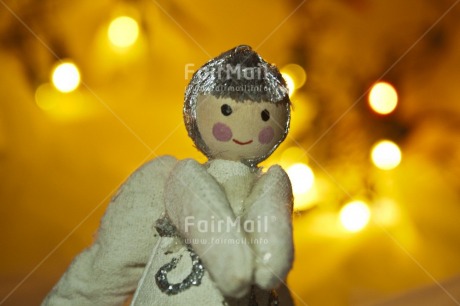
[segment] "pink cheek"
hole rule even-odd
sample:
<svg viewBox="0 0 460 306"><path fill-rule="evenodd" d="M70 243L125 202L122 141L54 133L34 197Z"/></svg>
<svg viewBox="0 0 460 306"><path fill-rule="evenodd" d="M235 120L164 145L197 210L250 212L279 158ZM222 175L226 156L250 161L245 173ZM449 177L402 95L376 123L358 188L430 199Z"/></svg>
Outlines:
<svg viewBox="0 0 460 306"><path fill-rule="evenodd" d="M219 141L225 142L230 140L232 137L232 132L230 128L226 125L222 123L215 123L213 127L213 131L212 131L215 138Z"/></svg>
<svg viewBox="0 0 460 306"><path fill-rule="evenodd" d="M271 142L273 140L274 136L274 131L272 127L269 126L264 128L260 131L258 138L260 143L263 144L267 144Z"/></svg>

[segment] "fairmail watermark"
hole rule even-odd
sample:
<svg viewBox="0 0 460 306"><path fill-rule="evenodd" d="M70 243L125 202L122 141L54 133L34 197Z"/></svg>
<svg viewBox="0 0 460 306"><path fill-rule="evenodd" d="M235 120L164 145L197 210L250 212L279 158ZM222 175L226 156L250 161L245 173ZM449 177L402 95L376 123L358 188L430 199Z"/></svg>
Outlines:
<svg viewBox="0 0 460 306"><path fill-rule="evenodd" d="M274 222L274 217L264 216L259 216L254 219L246 219L242 220L240 216L233 218L228 216L225 218L216 218L212 216L208 219L198 219L194 216L187 216L184 221L184 230L186 233L191 231L192 229L202 233L214 233L237 232L256 233L254 232L263 233L268 232L269 224Z"/></svg>
<svg viewBox="0 0 460 306"><path fill-rule="evenodd" d="M196 73L199 75L200 79L205 79L212 74L218 79L223 80L233 79L244 80L259 80L264 78L267 73L267 69L265 66L249 67L245 67L240 64L235 65L227 64L224 66L218 66L217 69L213 68L203 67L199 69ZM185 80L189 80L195 72L193 63L186 63L184 70L184 76Z"/></svg>
<svg viewBox="0 0 460 306"><path fill-rule="evenodd" d="M251 245L265 245L269 243L269 239L265 238L249 238L245 237L241 238L221 238L211 237L210 239L198 238L185 238L184 241L186 244L193 245L199 244L204 245L214 245L218 244L235 245L244 245L242 244Z"/></svg>

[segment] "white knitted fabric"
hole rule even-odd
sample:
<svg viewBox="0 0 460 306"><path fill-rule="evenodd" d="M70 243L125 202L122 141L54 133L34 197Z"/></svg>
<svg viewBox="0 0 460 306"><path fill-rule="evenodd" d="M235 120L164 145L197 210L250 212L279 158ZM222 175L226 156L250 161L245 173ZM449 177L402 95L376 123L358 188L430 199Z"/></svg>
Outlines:
<svg viewBox="0 0 460 306"><path fill-rule="evenodd" d="M179 161L169 156L164 156L148 163L136 171L122 187L112 201L102 221L95 243L76 258L42 304L47 306L121 305L136 290L132 305L223 305L245 305L255 298L260 305L267 305L270 292L257 288L270 289L276 287L286 276L291 267L293 256L291 219L292 195L289 179L283 170L277 166L272 167L264 174L257 172L238 162L214 160L202 165L192 160ZM161 291L155 281L155 273L174 258L179 259L177 265L167 276L169 283L180 283L190 273L193 264L185 242L189 243L204 265L205 271L198 286L194 285L175 294L168 294ZM155 228L155 222L165 215L177 229L178 237L161 237ZM209 224L240 218L240 224L228 231L202 230L197 221ZM246 231L243 224L247 219L255 225L257 220L265 220L263 231ZM280 295L280 305L290 305L292 302L286 288L282 285ZM255 239L266 243L250 243Z"/></svg>

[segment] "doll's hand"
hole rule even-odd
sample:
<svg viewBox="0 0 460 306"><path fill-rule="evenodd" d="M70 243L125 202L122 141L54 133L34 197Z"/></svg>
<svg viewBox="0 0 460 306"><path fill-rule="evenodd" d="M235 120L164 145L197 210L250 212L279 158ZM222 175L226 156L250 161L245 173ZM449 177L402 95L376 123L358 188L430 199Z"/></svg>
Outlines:
<svg viewBox="0 0 460 306"><path fill-rule="evenodd" d="M199 256L209 274L223 294L227 296L241 297L249 290L253 268L253 256L250 247L242 242L244 233L239 224L235 227L222 226L219 230L218 223L226 224L235 218L225 194L213 177L206 172L205 168L194 160L188 159L178 163L172 172L166 184L165 199L165 206L168 217L178 230Z"/></svg>
<svg viewBox="0 0 460 306"><path fill-rule="evenodd" d="M248 233L252 241L251 247L255 253L255 268L254 275L255 281L261 288L270 289L275 287L284 280L292 266L293 256L292 226L291 217L293 201L291 185L288 176L280 166L272 166L265 174L260 177L246 201L247 213L245 217L246 220L251 220L256 224L260 224L259 230Z"/></svg>

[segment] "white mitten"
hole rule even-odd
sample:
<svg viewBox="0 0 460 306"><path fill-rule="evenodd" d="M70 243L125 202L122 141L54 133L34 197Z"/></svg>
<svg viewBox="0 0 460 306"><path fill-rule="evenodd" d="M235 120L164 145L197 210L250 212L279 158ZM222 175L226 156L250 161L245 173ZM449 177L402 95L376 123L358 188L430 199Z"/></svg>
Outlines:
<svg viewBox="0 0 460 306"><path fill-rule="evenodd" d="M206 269L217 286L225 296L242 297L249 289L252 278L253 264L253 257L252 252L248 245L242 243L244 237L244 233L239 224L230 227L226 226L235 218L224 192L212 176L208 174L204 166L191 159L180 161L173 170L166 184L165 197L166 213L186 242L191 242L191 246L201 259Z"/></svg>
<svg viewBox="0 0 460 306"><path fill-rule="evenodd" d="M252 243L252 247L256 255L255 262L255 282L262 288L267 289L271 289L275 287L284 280L292 266L293 258L293 248L291 216L292 212L293 200L291 185L288 176L281 167L276 165L269 168L269 170L259 178L246 202L247 212L245 216L245 220L252 220L254 224L259 225L257 230L249 232Z"/></svg>

